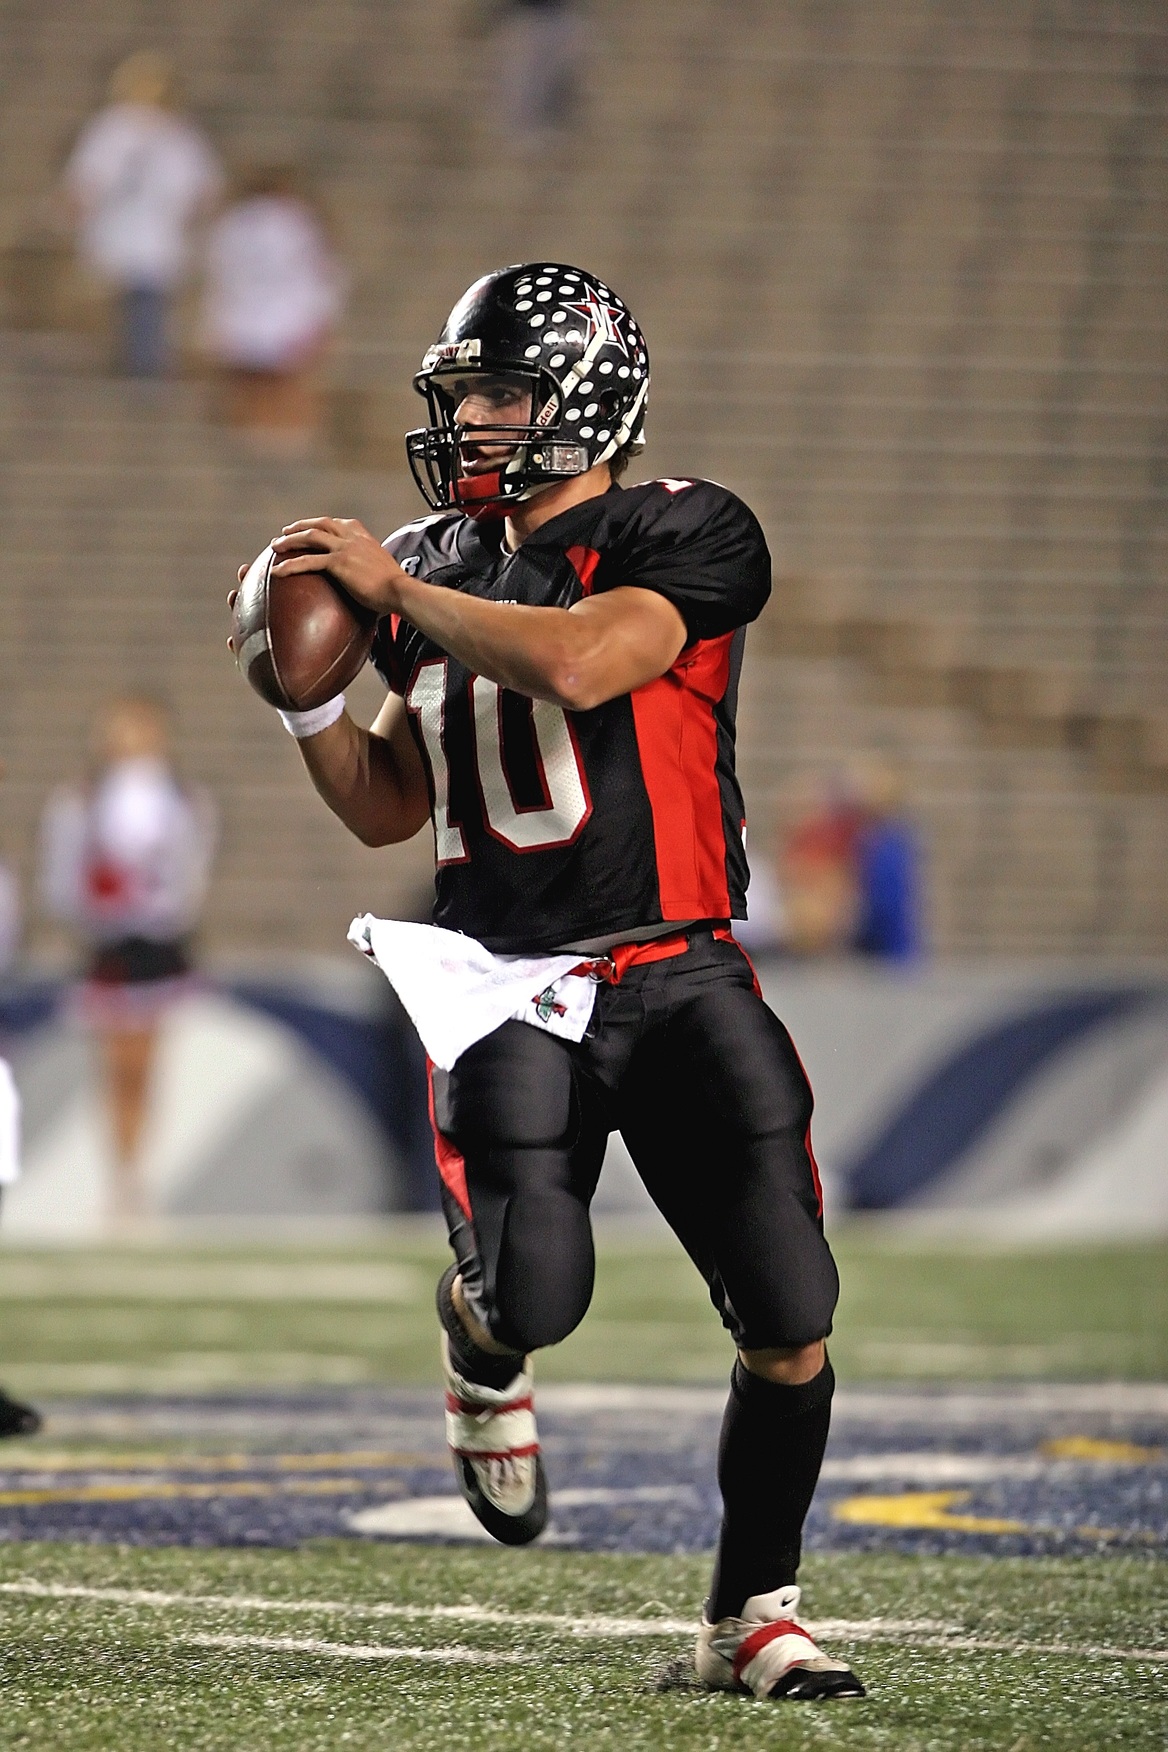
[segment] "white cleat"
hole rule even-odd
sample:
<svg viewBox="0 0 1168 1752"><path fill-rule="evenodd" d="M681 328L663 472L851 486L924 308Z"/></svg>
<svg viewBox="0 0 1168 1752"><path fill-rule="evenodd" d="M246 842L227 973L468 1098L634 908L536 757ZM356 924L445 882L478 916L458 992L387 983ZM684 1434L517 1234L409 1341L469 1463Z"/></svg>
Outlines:
<svg viewBox="0 0 1168 1752"><path fill-rule="evenodd" d="M810 1700L865 1697L864 1687L847 1665L826 1655L795 1619L802 1591L794 1584L746 1600L742 1617L728 1617L714 1624L702 1621L694 1654L698 1678L711 1688L751 1693L757 1698L788 1698Z"/></svg>
<svg viewBox="0 0 1168 1752"><path fill-rule="evenodd" d="M480 1522L495 1539L508 1544L527 1544L543 1532L548 1516L547 1489L541 1458L532 1396L533 1378L527 1362L506 1387L496 1390L465 1379L452 1365L448 1338L442 1333L442 1353L446 1393L446 1433L460 1490Z"/></svg>

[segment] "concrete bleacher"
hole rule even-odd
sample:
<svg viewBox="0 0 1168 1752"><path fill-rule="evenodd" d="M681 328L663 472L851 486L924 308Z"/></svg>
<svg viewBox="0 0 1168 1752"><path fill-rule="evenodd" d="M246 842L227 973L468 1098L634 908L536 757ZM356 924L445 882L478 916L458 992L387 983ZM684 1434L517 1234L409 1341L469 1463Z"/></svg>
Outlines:
<svg viewBox="0 0 1168 1752"><path fill-rule="evenodd" d="M223 597L235 566L291 515L330 506L385 530L416 508L399 435L419 414L407 376L452 300L483 267L536 254L587 261L617 284L643 320L655 356L648 471L708 474L738 489L763 516L783 584L755 637L744 677L741 752L756 845L791 778L881 749L903 765L931 852L934 939L946 950L1135 951L1168 946L1168 660L1164 458L1168 423L1168 153L1163 126L1168 27L1153 0L950 3L932 0L594 0L588 109L570 141L525 158L499 145L492 54L469 0L208 0L200 7L64 0L50 10L17 3L0 13L0 235L9 328L0 335L0 478L9 576L0 598L6 803L0 849L25 861L45 787L77 767L87 716L113 685L148 682L175 697L188 768L221 796L226 834L207 935L220 952L335 947L352 910L411 906L426 879L427 848L371 855L334 825L303 783L293 749L237 679L223 649ZM192 106L233 162L293 155L312 175L335 215L354 274L354 302L332 368L333 438L328 456L296 465L249 461L210 419L210 388L198 377L146 388L107 378L93 299L63 257L48 198L58 166L118 56L146 41L171 47L185 69Z"/></svg>

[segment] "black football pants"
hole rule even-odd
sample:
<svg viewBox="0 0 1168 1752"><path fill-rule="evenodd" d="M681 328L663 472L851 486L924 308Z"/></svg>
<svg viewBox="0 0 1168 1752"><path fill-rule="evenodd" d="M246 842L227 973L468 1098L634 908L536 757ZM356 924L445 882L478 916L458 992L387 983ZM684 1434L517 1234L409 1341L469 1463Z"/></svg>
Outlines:
<svg viewBox="0 0 1168 1752"><path fill-rule="evenodd" d="M503 1346L524 1353L562 1340L579 1324L591 1298L595 1265L589 1213L610 1129L619 1130L648 1192L703 1275L725 1325L741 1348L799 1347L828 1335L838 1291L836 1268L823 1234L821 1201L809 1136L813 1095L789 1034L760 996L748 961L738 946L705 930L692 933L684 954L626 969L619 985L600 985L588 1038L574 1045L512 1020L465 1052L450 1073L433 1072L434 1115L444 1206L469 1308Z"/></svg>

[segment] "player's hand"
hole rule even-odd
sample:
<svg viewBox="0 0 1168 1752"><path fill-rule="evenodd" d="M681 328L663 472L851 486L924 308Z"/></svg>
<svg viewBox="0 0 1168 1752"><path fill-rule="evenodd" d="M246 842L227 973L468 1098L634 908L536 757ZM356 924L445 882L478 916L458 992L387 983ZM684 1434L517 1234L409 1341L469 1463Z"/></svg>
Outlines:
<svg viewBox="0 0 1168 1752"><path fill-rule="evenodd" d="M309 571L328 571L357 601L382 616L401 607L400 587L410 585L406 573L358 520L325 517L300 520L287 526L272 544L277 557L271 573L283 576Z"/></svg>

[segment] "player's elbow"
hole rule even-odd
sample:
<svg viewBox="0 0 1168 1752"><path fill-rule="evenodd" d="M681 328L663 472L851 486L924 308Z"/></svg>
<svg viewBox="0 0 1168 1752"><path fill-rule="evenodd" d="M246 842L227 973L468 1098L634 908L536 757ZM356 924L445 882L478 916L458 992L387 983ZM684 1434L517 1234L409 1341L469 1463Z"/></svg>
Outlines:
<svg viewBox="0 0 1168 1752"><path fill-rule="evenodd" d="M382 823L358 821L348 823L350 830L363 846L369 849L380 849L396 842L396 836Z"/></svg>
<svg viewBox="0 0 1168 1752"><path fill-rule="evenodd" d="M352 821L348 825L361 843L370 849L378 849L402 843L414 837L431 820L428 793L407 793L395 799L391 806L382 808Z"/></svg>
<svg viewBox="0 0 1168 1752"><path fill-rule="evenodd" d="M545 697L565 711L586 712L606 703L615 694L608 678L598 666L577 659L567 658L551 666L548 676Z"/></svg>

